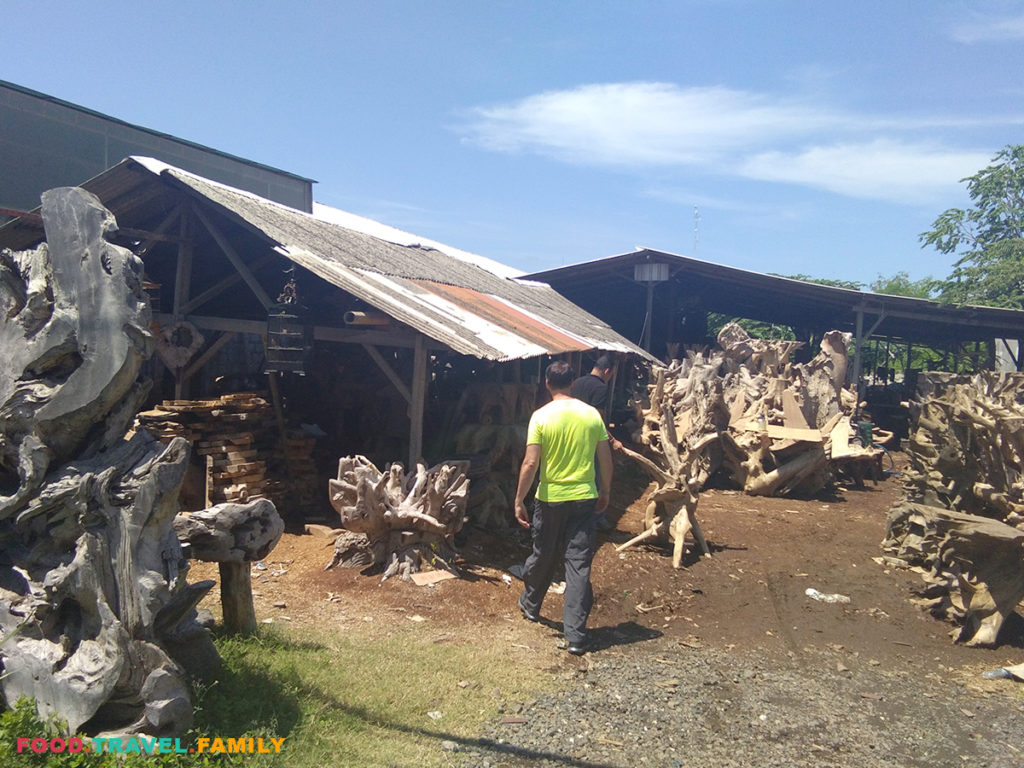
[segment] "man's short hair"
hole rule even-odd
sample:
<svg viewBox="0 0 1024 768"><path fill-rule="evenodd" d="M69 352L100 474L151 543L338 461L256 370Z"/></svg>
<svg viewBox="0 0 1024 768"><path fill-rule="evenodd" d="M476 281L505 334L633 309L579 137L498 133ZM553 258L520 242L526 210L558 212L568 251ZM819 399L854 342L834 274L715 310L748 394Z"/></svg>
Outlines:
<svg viewBox="0 0 1024 768"><path fill-rule="evenodd" d="M563 361L554 361L546 368L545 378L546 382L552 389L559 390L565 390L570 388L575 377L573 370L567 362Z"/></svg>
<svg viewBox="0 0 1024 768"><path fill-rule="evenodd" d="M602 355L594 362L594 368L604 371L609 370L613 368L613 363L611 357L608 355Z"/></svg>

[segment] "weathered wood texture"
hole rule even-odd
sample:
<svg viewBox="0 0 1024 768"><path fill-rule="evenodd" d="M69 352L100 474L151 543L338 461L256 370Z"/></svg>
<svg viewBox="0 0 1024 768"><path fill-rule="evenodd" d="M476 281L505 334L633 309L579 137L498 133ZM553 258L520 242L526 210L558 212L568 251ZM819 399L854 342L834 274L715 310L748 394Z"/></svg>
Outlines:
<svg viewBox="0 0 1024 768"><path fill-rule="evenodd" d="M137 415L137 423L165 442L175 436L185 437L192 445L194 454L203 457L207 492L204 507L225 502L245 502L263 498L271 499L279 513L297 523L323 508L323 498L316 498L317 473L313 456L315 437L300 429L286 429L283 437L270 403L257 392L241 392L203 400L169 400Z"/></svg>
<svg viewBox="0 0 1024 768"><path fill-rule="evenodd" d="M225 629L231 633L250 634L257 628L251 584L250 563L264 559L276 545L285 529L284 522L272 502L265 498L244 504L223 504L200 511L180 514L173 520L178 539L189 544L190 557L203 561L218 562L221 581L221 601Z"/></svg>
<svg viewBox="0 0 1024 768"><path fill-rule="evenodd" d="M57 714L74 730L140 732L161 736L180 733L192 723L192 711L185 671L217 662L208 634L195 621L195 605L213 582L187 585L181 548L171 526L189 453L186 441L177 439L164 446L143 432L124 438L148 388L137 380L141 363L152 347L148 309L141 285L142 264L132 253L105 240L117 224L94 196L75 187L44 192L42 212L48 243L31 252L0 253L0 511L0 687L8 703L26 695L35 699L41 715Z"/></svg>
<svg viewBox="0 0 1024 768"><path fill-rule="evenodd" d="M927 585L921 603L935 615L960 625L953 635L957 641L980 646L995 645L1004 620L1024 597L1024 510L1024 374L983 372L970 376L926 372L919 377L918 398L911 404L912 426L906 445L908 465L904 473L907 501L892 508L883 547L912 566L920 566Z"/></svg>
<svg viewBox="0 0 1024 768"><path fill-rule="evenodd" d="M994 646L1003 623L1024 597L1024 532L997 520L912 502L904 502L894 506L890 513L883 548L908 565L921 568L927 585L919 602L937 616L960 624L953 634L955 640L973 646Z"/></svg>
<svg viewBox="0 0 1024 768"><path fill-rule="evenodd" d="M463 525L469 486L466 462L447 462L428 469L420 463L415 473L406 475L400 463L394 463L383 473L364 456L340 458L337 480L329 480L330 499L346 532L337 539L334 556L326 568L339 564L353 566L381 563L384 567L383 580L397 574L405 581L424 564L455 571L451 561L455 554L453 538Z"/></svg>
<svg viewBox="0 0 1024 768"><path fill-rule="evenodd" d="M642 464L657 484L649 505L645 532L619 549L653 538L672 538L674 548L673 565L681 565L685 536L692 532L706 556L709 552L696 517L698 494L714 475L729 477L733 485L752 495L813 494L826 486L829 440L824 434L842 414L851 410L856 398L841 386L845 378L848 336L834 330L824 337L819 355L805 365L794 364L788 358L801 343L753 339L739 326L731 322L718 334L719 347L711 351L688 350L685 359L654 369L645 402L637 403L640 440L647 455L625 452Z"/></svg>
<svg viewBox="0 0 1024 768"><path fill-rule="evenodd" d="M908 466L905 474L910 498L932 505L1005 520L1013 525L1024 521L1024 373L982 372L970 377L931 373L919 376L919 397L912 405L912 428L907 444Z"/></svg>

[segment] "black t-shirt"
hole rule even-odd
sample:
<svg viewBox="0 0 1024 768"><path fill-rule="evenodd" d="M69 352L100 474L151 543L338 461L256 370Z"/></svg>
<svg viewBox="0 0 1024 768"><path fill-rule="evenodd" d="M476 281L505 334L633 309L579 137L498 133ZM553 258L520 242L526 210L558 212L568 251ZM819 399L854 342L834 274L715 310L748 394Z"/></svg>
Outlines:
<svg viewBox="0 0 1024 768"><path fill-rule="evenodd" d="M608 385L600 378L592 374L587 374L576 379L572 384L570 390L570 395L575 398L587 403L602 411L607 401Z"/></svg>

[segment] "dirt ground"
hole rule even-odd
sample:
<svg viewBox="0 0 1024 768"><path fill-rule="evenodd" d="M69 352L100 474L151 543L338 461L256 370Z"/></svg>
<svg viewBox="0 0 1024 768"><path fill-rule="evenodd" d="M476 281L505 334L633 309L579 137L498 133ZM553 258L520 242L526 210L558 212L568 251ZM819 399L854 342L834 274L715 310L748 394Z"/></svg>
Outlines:
<svg viewBox="0 0 1024 768"><path fill-rule="evenodd" d="M843 650L891 666L926 664L976 671L1024 661L1024 620L1015 615L1005 624L998 650L970 649L951 643L951 626L930 617L908 600L921 583L916 574L877 565L888 508L901 494L898 474L862 488L841 487L827 500L757 498L730 491L710 490L701 494L697 514L713 554L703 559L689 546L683 569L673 570L669 546L643 544L618 555L613 548L640 532L649 484L627 459L619 459L610 515L616 530L601 535L593 570L595 601L590 624L595 653L657 637L678 641L682 646L748 649L791 655L813 649ZM324 571L334 540L324 532L285 536L266 560L252 569L257 620L298 624L371 623L383 629L402 617L425 624L440 637L495 638L499 630L532 647L555 641L560 627L561 595L549 594L542 611L547 632L522 621L515 606L520 587L509 579L505 570L528 555L528 534L523 530L497 535L473 529L461 551L463 576L427 587L393 579L381 584L379 576L341 568ZM809 588L850 597L849 603L819 603L804 593ZM216 565L195 563L189 579L216 578ZM220 614L216 590L199 606Z"/></svg>

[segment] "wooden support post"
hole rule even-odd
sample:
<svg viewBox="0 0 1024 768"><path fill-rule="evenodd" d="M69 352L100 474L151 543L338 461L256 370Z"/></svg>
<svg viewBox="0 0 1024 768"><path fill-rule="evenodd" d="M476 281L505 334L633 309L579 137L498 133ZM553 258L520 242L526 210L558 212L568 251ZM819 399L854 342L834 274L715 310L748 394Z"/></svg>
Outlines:
<svg viewBox="0 0 1024 768"><path fill-rule="evenodd" d="M220 562L219 566L221 598L224 628L231 634L253 634L257 627L252 593L250 563L246 562Z"/></svg>
<svg viewBox="0 0 1024 768"><path fill-rule="evenodd" d="M190 218L188 205L182 205L179 223L179 234L181 238L179 242L175 278L173 306L172 314L175 322L182 320L182 307L188 300L191 282L193 247L190 237ZM175 381L174 392L175 399L184 399L187 394L186 384L187 380L182 374L182 370L174 370Z"/></svg>
<svg viewBox="0 0 1024 768"><path fill-rule="evenodd" d="M411 391L410 414L410 452L409 469L413 468L422 457L423 447L423 426L427 385L427 356L424 336L421 334L416 337Z"/></svg>

